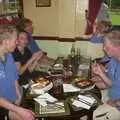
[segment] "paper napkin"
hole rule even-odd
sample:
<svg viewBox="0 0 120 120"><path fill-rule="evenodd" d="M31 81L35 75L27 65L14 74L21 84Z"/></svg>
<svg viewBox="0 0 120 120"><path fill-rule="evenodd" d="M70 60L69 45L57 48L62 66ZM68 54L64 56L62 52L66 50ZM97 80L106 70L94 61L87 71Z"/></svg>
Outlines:
<svg viewBox="0 0 120 120"><path fill-rule="evenodd" d="M80 89L76 87L71 84L63 84L63 88L64 92L75 92L80 91Z"/></svg>
<svg viewBox="0 0 120 120"><path fill-rule="evenodd" d="M78 95L77 99L74 100L72 104L77 107L85 108L86 109L90 109L90 108L93 104L95 101L95 99L91 96Z"/></svg>
<svg viewBox="0 0 120 120"><path fill-rule="evenodd" d="M46 106L47 104L47 102L49 102L53 103L57 101L57 99L49 94L48 93L44 93L46 94L41 95L36 98L34 98L34 100L43 106Z"/></svg>

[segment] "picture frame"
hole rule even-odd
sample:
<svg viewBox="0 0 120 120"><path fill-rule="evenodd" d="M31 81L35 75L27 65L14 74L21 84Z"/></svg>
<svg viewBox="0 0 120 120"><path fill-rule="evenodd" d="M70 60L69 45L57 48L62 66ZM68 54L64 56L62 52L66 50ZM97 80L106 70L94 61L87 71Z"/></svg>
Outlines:
<svg viewBox="0 0 120 120"><path fill-rule="evenodd" d="M50 7L51 5L51 0L36 0L36 7Z"/></svg>

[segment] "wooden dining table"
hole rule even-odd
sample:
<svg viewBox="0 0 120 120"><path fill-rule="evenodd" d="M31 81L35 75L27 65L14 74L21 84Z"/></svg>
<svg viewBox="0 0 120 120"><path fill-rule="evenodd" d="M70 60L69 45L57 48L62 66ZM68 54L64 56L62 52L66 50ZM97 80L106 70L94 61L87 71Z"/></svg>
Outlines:
<svg viewBox="0 0 120 120"><path fill-rule="evenodd" d="M89 94L93 96L97 101L98 102L89 109L89 110L82 108L78 108L74 109L74 107L70 104L69 99L70 98L82 93L78 92L74 92L68 93L64 93L63 88L61 89L57 88L56 90L56 85L54 88L54 85L52 89L48 91L49 93L50 94L56 98L61 101L65 101L65 103L66 103L69 110L68 109L69 113L70 114L65 114L61 115L61 114L50 116L52 115L43 116L39 114L39 104L38 104L32 99L37 96L36 95L32 96L29 95L24 98L23 99L22 106L31 110L36 113L36 119L38 119L38 120L42 118L44 118L44 120L79 120L82 116L86 115L88 116L88 120L92 120L93 111L94 111L99 104L101 104L101 93L99 89L95 86L94 88L90 90L83 94ZM66 83L70 83L70 80L68 80L72 78L67 77L67 81L66 78L66 77L61 78L63 79L63 84L64 82ZM58 91L59 90L61 91Z"/></svg>
<svg viewBox="0 0 120 120"><path fill-rule="evenodd" d="M96 87L90 91L88 92L93 95L98 102L96 105L92 106L89 110L85 109L73 109L73 108L69 102L66 100L69 98L79 94L80 93L73 93L65 94L65 95L63 94L59 96L58 94L57 96L55 95L53 96L59 99L59 100L63 100L68 102L68 104L67 102L69 108L70 114L66 115L61 115L55 116L57 115L49 116L44 116L44 118L46 120L79 120L80 118L81 117L85 115L86 115L88 116L88 120L92 120L92 116L93 112L100 103L101 95L100 90ZM22 103L23 107L24 107L29 109L36 113L36 117L36 118L41 119L39 118L43 118L43 116L39 115L38 114L39 110L37 113L36 110L37 109L39 109L39 104L38 104L34 101L32 97L27 97L23 99L23 105ZM52 92L52 91L53 90L49 91Z"/></svg>

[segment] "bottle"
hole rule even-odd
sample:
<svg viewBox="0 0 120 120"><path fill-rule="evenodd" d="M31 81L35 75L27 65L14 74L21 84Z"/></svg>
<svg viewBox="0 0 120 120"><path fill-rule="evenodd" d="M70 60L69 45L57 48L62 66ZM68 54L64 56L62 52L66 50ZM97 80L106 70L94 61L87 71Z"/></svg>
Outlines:
<svg viewBox="0 0 120 120"><path fill-rule="evenodd" d="M80 52L80 48L77 48L77 62L78 66L80 63L80 59L81 57Z"/></svg>
<svg viewBox="0 0 120 120"><path fill-rule="evenodd" d="M75 44L73 42L71 50L71 56L72 58L75 57Z"/></svg>
<svg viewBox="0 0 120 120"><path fill-rule="evenodd" d="M59 76L58 78L57 76L57 85L58 83L57 87L58 91L56 92L58 92L57 96L58 94L58 98L62 98L63 96L63 76Z"/></svg>
<svg viewBox="0 0 120 120"><path fill-rule="evenodd" d="M72 44L71 53L71 61L72 71L74 74L75 68L75 43Z"/></svg>

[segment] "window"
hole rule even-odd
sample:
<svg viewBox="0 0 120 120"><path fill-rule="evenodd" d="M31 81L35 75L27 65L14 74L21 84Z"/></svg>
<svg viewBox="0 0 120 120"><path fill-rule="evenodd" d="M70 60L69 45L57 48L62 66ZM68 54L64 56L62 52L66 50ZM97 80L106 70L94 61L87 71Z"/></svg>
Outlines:
<svg viewBox="0 0 120 120"><path fill-rule="evenodd" d="M104 2L108 5L109 9L110 13L109 11L110 17L110 19L113 25L120 25L120 21L119 23L120 19L120 0L104 0Z"/></svg>
<svg viewBox="0 0 120 120"><path fill-rule="evenodd" d="M0 15L6 15L10 14L19 15L17 14L22 13L23 10L22 9L21 2L19 2L23 0L0 0Z"/></svg>
<svg viewBox="0 0 120 120"><path fill-rule="evenodd" d="M14 12L18 12L19 8L19 0L5 0L8 2L6 3L8 7L7 8L7 12L9 13Z"/></svg>

